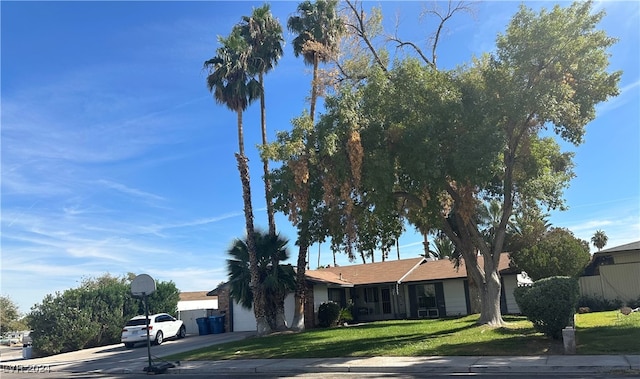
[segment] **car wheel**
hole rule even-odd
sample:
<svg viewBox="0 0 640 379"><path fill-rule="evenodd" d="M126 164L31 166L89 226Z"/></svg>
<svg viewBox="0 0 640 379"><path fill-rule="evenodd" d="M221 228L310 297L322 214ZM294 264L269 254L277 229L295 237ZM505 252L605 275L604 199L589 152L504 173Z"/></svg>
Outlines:
<svg viewBox="0 0 640 379"><path fill-rule="evenodd" d="M128 348L132 348L134 347L134 343L124 343L125 347Z"/></svg>
<svg viewBox="0 0 640 379"><path fill-rule="evenodd" d="M177 335L178 338L181 339L186 337L186 329L184 325L182 326L181 326Z"/></svg>
<svg viewBox="0 0 640 379"><path fill-rule="evenodd" d="M158 345L162 344L163 340L163 335L162 331L158 331L156 335L155 342L156 345Z"/></svg>

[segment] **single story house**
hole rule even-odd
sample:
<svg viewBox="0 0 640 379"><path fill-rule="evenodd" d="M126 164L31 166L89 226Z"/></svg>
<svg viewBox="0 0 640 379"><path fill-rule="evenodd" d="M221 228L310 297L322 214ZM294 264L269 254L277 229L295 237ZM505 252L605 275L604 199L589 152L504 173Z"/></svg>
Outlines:
<svg viewBox="0 0 640 379"><path fill-rule="evenodd" d="M218 298L216 297L207 296L208 291L198 291L194 292L181 292L179 295L180 297L177 305L178 309L178 313L177 318L183 321L188 334L198 334L199 332L196 320L198 318L211 316L211 315L215 314L218 308Z"/></svg>
<svg viewBox="0 0 640 379"><path fill-rule="evenodd" d="M433 260L420 257L410 259L394 260L382 262L325 268L305 271L308 288L307 292L305 322L307 327L314 327L319 305L331 300L344 306L352 305L354 321L366 321L400 319L437 318L471 314L470 292L466 269L464 262L457 270L450 260ZM510 267L510 261L507 253L502 253L498 267L502 280L501 309L503 314L520 314L512 292L517 288L520 271ZM230 301L227 313L231 323L229 331L255 331L256 325L253 310L243 308L234 301ZM293 317L293 293L285 301L285 314L290 324ZM220 294L217 288L209 294ZM479 258L479 264L483 266L483 260Z"/></svg>
<svg viewBox="0 0 640 379"><path fill-rule="evenodd" d="M630 243L599 251L593 254L591 261L585 270L583 275L579 279L581 295L609 300L619 300L627 303L635 300L640 299L640 241Z"/></svg>
<svg viewBox="0 0 640 379"><path fill-rule="evenodd" d="M416 258L373 263L335 267L306 271L307 278L314 285L312 294L314 311L317 312L319 305L328 300L344 305L353 304L353 316L356 321L367 321L397 319L436 318L472 314L468 279L464 262L457 270L451 260L432 260L420 257ZM512 292L517 285L517 276L520 272L510 267L508 254L501 255L498 269L501 275L502 286L501 297L501 310L503 314L516 314L520 313ZM483 266L483 260L479 258L479 264Z"/></svg>

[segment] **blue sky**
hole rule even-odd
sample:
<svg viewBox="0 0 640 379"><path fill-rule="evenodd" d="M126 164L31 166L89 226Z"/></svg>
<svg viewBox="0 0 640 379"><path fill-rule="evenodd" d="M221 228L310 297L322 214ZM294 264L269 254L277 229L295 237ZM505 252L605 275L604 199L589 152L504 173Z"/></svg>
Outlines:
<svg viewBox="0 0 640 379"><path fill-rule="evenodd" d="M146 273L158 280L173 280L181 291L210 290L226 278L226 251L233 239L244 235L241 190L234 154L237 150L236 115L214 102L206 87L202 62L216 54L217 35L227 35L233 25L263 2L0 2L1 9L1 294L10 296L24 313L50 293L76 287L83 278L107 274ZM575 149L576 177L565 193L569 211L552 213L550 221L554 226L570 228L578 237L588 240L598 228L608 233L608 248L640 239L640 138L639 134L640 98L640 4L629 2L598 2L595 6L608 12L601 26L620 40L611 50L611 70L623 70L620 96L598 107L598 118L588 125L585 143ZM504 31L519 2L474 2L476 16L462 15L449 24L439 49L439 65L446 69L470 61L473 56L492 50L497 33ZM276 69L266 77L268 130L271 140L277 131L290 129L290 120L306 109L311 72L292 52L292 35L285 31L285 54ZM424 45L434 24L417 18L424 4L417 2L372 2L365 5L382 4L389 28L398 16L400 36ZM258 104L245 114L245 141L250 161L256 227L267 227L260 163L254 146L260 142ZM421 238L410 231L399 240L402 259L421 254ZM273 12L283 24L295 11L297 1L271 2ZM278 230L290 240L291 254L295 255L295 231L284 216L277 215ZM330 251L322 245L320 260L322 266L333 262ZM311 269L318 265L318 246L311 247ZM552 2L533 2L531 7L552 6ZM349 263L341 256L338 263Z"/></svg>

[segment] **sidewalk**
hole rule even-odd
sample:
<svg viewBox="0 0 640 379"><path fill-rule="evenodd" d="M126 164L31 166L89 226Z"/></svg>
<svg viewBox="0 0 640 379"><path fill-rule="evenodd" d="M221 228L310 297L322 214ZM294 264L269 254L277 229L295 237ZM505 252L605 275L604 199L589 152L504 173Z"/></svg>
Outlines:
<svg viewBox="0 0 640 379"><path fill-rule="evenodd" d="M516 357L490 356L420 357L379 357L359 358L269 359L215 361L183 361L174 368L169 369L166 373L217 374L292 374L317 373L439 373L528 373L573 373L582 374L624 372L640 375L640 355L600 355L594 356L576 355L554 356L520 356Z"/></svg>

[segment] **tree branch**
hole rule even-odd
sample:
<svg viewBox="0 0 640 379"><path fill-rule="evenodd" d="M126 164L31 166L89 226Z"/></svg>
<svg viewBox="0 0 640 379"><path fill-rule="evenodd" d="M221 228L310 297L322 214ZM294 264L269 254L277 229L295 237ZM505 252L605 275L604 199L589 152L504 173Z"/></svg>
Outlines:
<svg viewBox="0 0 640 379"><path fill-rule="evenodd" d="M361 38L373 56L376 63L384 72L388 71L387 67L385 66L371 42L370 38L367 33L366 24L365 20L366 16L363 9L361 5L360 5L358 10L358 5L357 1L346 0L347 5L351 10L355 18L357 25L346 23L346 25L354 30L357 36Z"/></svg>
<svg viewBox="0 0 640 379"><path fill-rule="evenodd" d="M469 4L463 1L454 2L449 0L446 12L442 12L437 9L427 10L422 13L425 14L435 15L439 20L431 47L431 56L430 60L415 43L404 41L397 36L389 37L389 40L397 43L397 48L401 48L405 46L409 46L413 48L415 52L419 55L422 60L434 69L437 69L437 49L439 41L445 25L456 13L463 12L471 12L472 10Z"/></svg>

